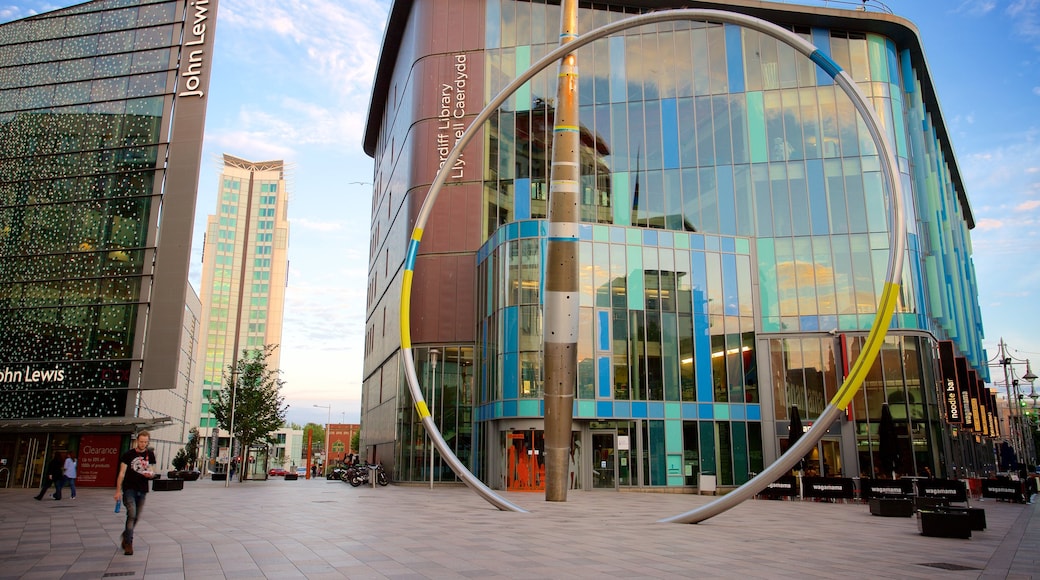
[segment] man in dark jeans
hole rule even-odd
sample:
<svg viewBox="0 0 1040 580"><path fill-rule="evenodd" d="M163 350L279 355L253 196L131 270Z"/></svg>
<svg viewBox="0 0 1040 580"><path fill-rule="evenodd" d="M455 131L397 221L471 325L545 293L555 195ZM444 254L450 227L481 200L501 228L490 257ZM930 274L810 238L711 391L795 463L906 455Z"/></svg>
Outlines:
<svg viewBox="0 0 1040 580"><path fill-rule="evenodd" d="M148 431L141 431L136 438L134 446L120 457L120 468L117 480L115 496L116 501L122 501L126 508L126 521L121 543L125 555L133 555L133 542L134 528L139 518L145 502L145 497L149 490L149 482L154 476L154 468L156 461L154 453L148 446L150 435Z"/></svg>
<svg viewBox="0 0 1040 580"><path fill-rule="evenodd" d="M52 484L55 488L55 493L51 496L56 500L60 500L60 494L64 463L61 457L61 452L55 451L53 458L48 464L43 476L39 493L33 498L40 502L44 495Z"/></svg>

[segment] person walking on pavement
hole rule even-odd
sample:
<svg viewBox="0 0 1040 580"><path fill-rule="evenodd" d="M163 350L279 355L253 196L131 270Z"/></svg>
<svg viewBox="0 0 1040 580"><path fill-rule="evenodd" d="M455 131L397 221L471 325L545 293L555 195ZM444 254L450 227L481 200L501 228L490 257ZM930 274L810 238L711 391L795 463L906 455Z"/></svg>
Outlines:
<svg viewBox="0 0 1040 580"><path fill-rule="evenodd" d="M73 452L69 452L63 464L63 478L58 487L57 495L60 497L61 487L66 484L70 487L71 499L76 499L76 492L75 481L77 477L77 458Z"/></svg>
<svg viewBox="0 0 1040 580"><path fill-rule="evenodd" d="M39 493L33 498L40 502L47 490L53 485L55 486L55 493L51 496L56 500L60 500L60 493L63 468L63 462L60 451L55 451L54 456L48 464L43 476Z"/></svg>
<svg viewBox="0 0 1040 580"><path fill-rule="evenodd" d="M140 431L136 437L134 446L120 457L120 465L114 498L117 502L121 500L126 508L126 521L121 544L125 555L133 555L134 528L141 515L149 488L149 482L154 476L154 468L156 461L154 453L148 446L150 435L149 431Z"/></svg>

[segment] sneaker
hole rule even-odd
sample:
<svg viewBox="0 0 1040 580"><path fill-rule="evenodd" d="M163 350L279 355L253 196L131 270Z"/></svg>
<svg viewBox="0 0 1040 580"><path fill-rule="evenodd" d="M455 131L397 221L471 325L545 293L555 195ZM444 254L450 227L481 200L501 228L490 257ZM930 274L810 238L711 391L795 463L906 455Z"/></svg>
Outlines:
<svg viewBox="0 0 1040 580"><path fill-rule="evenodd" d="M122 540L122 546L125 555L133 555L133 548L132 543L125 540Z"/></svg>
<svg viewBox="0 0 1040 580"><path fill-rule="evenodd" d="M42 501L42 496L38 495L39 496L34 496L34 499L37 501Z"/></svg>

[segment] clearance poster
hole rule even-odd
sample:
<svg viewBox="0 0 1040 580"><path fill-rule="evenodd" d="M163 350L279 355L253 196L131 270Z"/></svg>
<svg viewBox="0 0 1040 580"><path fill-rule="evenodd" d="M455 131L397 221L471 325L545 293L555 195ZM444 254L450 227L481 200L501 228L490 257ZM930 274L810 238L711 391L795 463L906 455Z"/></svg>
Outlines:
<svg viewBox="0 0 1040 580"><path fill-rule="evenodd" d="M81 436L78 456L77 485L87 487L113 487L116 481L122 439L122 435L86 434Z"/></svg>

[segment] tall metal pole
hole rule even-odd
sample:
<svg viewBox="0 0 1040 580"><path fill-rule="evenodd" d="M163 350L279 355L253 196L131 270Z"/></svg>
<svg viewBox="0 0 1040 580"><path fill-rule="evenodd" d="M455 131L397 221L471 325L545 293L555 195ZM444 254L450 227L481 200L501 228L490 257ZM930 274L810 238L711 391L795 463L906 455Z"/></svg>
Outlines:
<svg viewBox="0 0 1040 580"><path fill-rule="evenodd" d="M1000 361L1004 374L1004 380L1007 393L1009 417L1008 424L1012 447L1019 461L1023 462L1024 440L1021 436L1021 422L1015 418L1018 410L1018 400L1017 385L1013 385L1012 372L1012 359L1008 353L1005 341L1001 337L998 348Z"/></svg>
<svg viewBox="0 0 1040 580"><path fill-rule="evenodd" d="M577 352L579 305L578 251L578 223L580 216L580 141L578 107L577 55L571 53L561 59L559 67L549 194L549 235L547 244L543 336L543 353L545 368L545 452L544 457L546 472L545 497L547 501L566 501L574 394L577 381ZM561 46L572 41L577 35L577 0L562 0L560 42Z"/></svg>
<svg viewBox="0 0 1040 580"><path fill-rule="evenodd" d="M436 388L437 368L439 352L437 349L431 349L429 353L431 365L431 405L436 413ZM432 442L432 438L428 437L430 441L429 471L430 483L430 489L434 489L434 470L435 450Z"/></svg>

